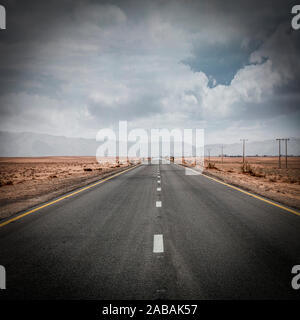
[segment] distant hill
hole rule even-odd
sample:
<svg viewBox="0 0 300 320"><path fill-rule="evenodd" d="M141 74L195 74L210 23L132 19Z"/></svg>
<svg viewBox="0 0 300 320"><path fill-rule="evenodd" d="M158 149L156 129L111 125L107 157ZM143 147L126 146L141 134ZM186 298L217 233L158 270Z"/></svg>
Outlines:
<svg viewBox="0 0 300 320"><path fill-rule="evenodd" d="M38 134L28 132L24 133L0 132L0 157L29 157L52 156L91 156L95 155L100 143L93 139L77 138L71 138L60 136L56 136L45 134ZM267 155L273 156L278 155L278 143L274 140L267 140L263 141L248 141L246 144L246 155L251 156L258 155L262 156ZM233 156L242 154L242 143L236 143L232 144L224 144L224 154ZM288 155L300 155L300 138L291 138L288 144ZM213 144L211 145L206 145L205 149L211 148L210 152L213 157L221 153L221 144ZM286 153L285 152L284 144L282 142L282 154Z"/></svg>
<svg viewBox="0 0 300 320"><path fill-rule="evenodd" d="M0 132L0 156L24 157L53 156L60 156L64 155L69 156L76 156L95 155L96 150L99 145L96 141L97 140L80 138L69 138L61 136L54 136L46 134L38 134L26 132L27 133L22 133Z"/></svg>

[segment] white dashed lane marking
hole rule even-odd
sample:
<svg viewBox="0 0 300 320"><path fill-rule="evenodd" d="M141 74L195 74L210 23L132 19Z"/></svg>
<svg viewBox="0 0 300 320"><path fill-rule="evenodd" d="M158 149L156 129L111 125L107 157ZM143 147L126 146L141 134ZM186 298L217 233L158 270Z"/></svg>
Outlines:
<svg viewBox="0 0 300 320"><path fill-rule="evenodd" d="M157 191L161 191L161 188L159 187L158 186Z"/></svg>
<svg viewBox="0 0 300 320"><path fill-rule="evenodd" d="M163 235L161 234L156 234L154 235L153 246L153 252L156 253L160 253L164 252L163 237Z"/></svg>
<svg viewBox="0 0 300 320"><path fill-rule="evenodd" d="M160 201L156 201L156 207L162 207L162 202Z"/></svg>

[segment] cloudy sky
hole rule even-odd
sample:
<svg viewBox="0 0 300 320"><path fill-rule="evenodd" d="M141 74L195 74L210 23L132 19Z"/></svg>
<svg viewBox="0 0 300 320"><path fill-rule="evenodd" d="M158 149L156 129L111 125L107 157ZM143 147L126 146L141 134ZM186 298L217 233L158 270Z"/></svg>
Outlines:
<svg viewBox="0 0 300 320"><path fill-rule="evenodd" d="M251 140L272 139L276 137L300 137L299 125L300 113L300 30L296 31L291 28L293 1L214 1L121 0L117 1L25 0L1 0L7 11L7 30L0 30L0 131L25 131L73 137L95 138L97 132L100 128L117 126L119 120L127 120L131 128L205 128L207 143L231 143L245 137Z"/></svg>

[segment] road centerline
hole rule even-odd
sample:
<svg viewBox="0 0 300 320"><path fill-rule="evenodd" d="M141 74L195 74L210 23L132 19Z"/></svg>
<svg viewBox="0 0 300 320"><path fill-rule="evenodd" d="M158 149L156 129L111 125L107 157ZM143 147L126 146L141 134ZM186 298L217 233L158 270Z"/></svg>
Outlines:
<svg viewBox="0 0 300 320"><path fill-rule="evenodd" d="M153 253L162 253L164 252L163 235L161 234L155 234L153 240Z"/></svg>

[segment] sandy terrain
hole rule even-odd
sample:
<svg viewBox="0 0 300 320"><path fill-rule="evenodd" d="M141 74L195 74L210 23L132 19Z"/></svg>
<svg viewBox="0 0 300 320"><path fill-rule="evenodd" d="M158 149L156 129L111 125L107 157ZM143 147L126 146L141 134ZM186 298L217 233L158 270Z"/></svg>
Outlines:
<svg viewBox="0 0 300 320"><path fill-rule="evenodd" d="M282 169L278 169L278 157L247 157L245 166L242 165L242 158L238 157L224 157L222 162L221 157L211 157L210 164L207 158L205 161L205 173L218 178L224 181L243 188L250 191L295 208L300 209L300 157L288 157L288 169L285 169L285 158L282 156L281 163ZM192 160L186 159L189 166L192 164Z"/></svg>
<svg viewBox="0 0 300 320"><path fill-rule="evenodd" d="M102 177L123 169L129 165L125 160L121 160L118 166L113 159L103 159L103 163L99 164L94 157L42 157L40 158L0 158L0 219L8 217L16 213L75 189L75 188L83 186L96 180Z"/></svg>

